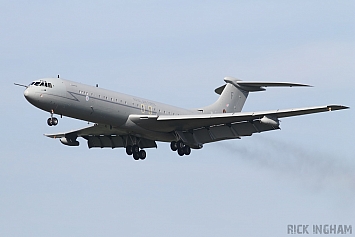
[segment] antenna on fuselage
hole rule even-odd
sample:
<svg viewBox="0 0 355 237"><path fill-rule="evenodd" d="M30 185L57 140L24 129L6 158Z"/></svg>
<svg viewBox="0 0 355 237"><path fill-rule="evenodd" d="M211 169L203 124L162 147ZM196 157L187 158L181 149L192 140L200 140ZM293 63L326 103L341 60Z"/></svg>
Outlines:
<svg viewBox="0 0 355 237"><path fill-rule="evenodd" d="M60 78L60 77L59 73L57 77Z"/></svg>

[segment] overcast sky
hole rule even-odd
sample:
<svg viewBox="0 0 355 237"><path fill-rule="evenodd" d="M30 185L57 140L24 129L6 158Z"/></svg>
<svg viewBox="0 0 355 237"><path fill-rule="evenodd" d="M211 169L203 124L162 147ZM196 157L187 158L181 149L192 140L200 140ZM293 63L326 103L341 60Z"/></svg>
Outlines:
<svg viewBox="0 0 355 237"><path fill-rule="evenodd" d="M300 224L313 225L335 224L351 225L355 233L355 130L354 126L355 50L355 1L326 1L146 1L59 1L1 1L0 6L0 63L1 79L0 108L1 112L0 199L0 236L265 236L287 236L287 226ZM182 157L170 151L169 144L158 143L158 149L147 149L147 160L138 162L126 155L124 149L88 149L85 140L80 140L81 147L68 147L55 140L44 137L44 133L62 132L87 126L86 122L66 118L60 119L58 127L48 127L45 122L50 115L30 105L23 96L23 88L13 86L14 82L27 84L36 79L58 75L63 78L114 90L186 108L200 107L214 102L218 97L213 90L222 85L225 75L253 81L280 81L312 84L313 88L274 88L250 94L243 111L254 111L336 104L351 106L348 110L282 119L281 130L268 132L241 139L208 144L201 150L193 150L191 155Z"/></svg>

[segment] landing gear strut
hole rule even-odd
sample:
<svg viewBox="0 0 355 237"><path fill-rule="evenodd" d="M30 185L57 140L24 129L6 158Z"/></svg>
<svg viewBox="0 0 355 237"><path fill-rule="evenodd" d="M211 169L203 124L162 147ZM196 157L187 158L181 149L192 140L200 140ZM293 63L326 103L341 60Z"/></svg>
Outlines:
<svg viewBox="0 0 355 237"><path fill-rule="evenodd" d="M191 150L190 146L184 144L183 141L179 140L180 141L175 142L177 141L172 141L170 145L172 151L177 151L177 153L181 156L186 155L190 155L191 151Z"/></svg>
<svg viewBox="0 0 355 237"><path fill-rule="evenodd" d="M51 117L47 119L47 124L50 126L56 126L58 123L58 119L54 117L53 116L54 112L55 111L51 110Z"/></svg>

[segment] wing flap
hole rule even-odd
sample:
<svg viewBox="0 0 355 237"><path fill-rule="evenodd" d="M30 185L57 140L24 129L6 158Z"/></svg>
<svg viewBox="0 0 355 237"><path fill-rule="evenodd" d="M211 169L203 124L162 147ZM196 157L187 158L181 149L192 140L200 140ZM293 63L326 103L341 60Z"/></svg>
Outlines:
<svg viewBox="0 0 355 237"><path fill-rule="evenodd" d="M224 125L214 126L207 128L202 128L194 130L191 130L183 132L183 137L184 135L185 141L189 144L202 144L224 140L229 139L239 139L245 136L250 136L254 133L258 133L268 131L279 129L278 127L274 127L267 124L260 123L259 120L255 122L239 122L234 124L228 125Z"/></svg>
<svg viewBox="0 0 355 237"><path fill-rule="evenodd" d="M94 125L79 129L70 131L64 133L50 134L43 134L46 136L52 138L60 138L68 136L70 134L76 135L78 137L90 136L109 135L119 135L124 134L118 130L107 125L102 125L100 124L96 125L97 124Z"/></svg>
<svg viewBox="0 0 355 237"><path fill-rule="evenodd" d="M133 145L133 140L138 144L140 148L148 148L157 147L157 143L153 140L147 139L141 137L137 137L131 136L130 139L126 132L119 131L120 130L107 125L98 124L98 125L91 126L84 128L70 131L65 133L49 134L43 134L46 136L52 138L67 138L69 137L74 140L78 137L82 137L87 140L87 144L89 148L105 148L107 147L112 148L125 147L128 145Z"/></svg>

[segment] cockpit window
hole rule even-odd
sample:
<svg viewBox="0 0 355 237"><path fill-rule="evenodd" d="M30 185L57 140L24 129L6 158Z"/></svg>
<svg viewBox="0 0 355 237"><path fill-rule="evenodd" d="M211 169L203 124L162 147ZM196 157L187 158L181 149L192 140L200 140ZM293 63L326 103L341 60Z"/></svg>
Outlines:
<svg viewBox="0 0 355 237"><path fill-rule="evenodd" d="M31 83L30 85L39 86L47 87L51 88L54 86L50 83L45 81L40 80L42 81L36 81Z"/></svg>

